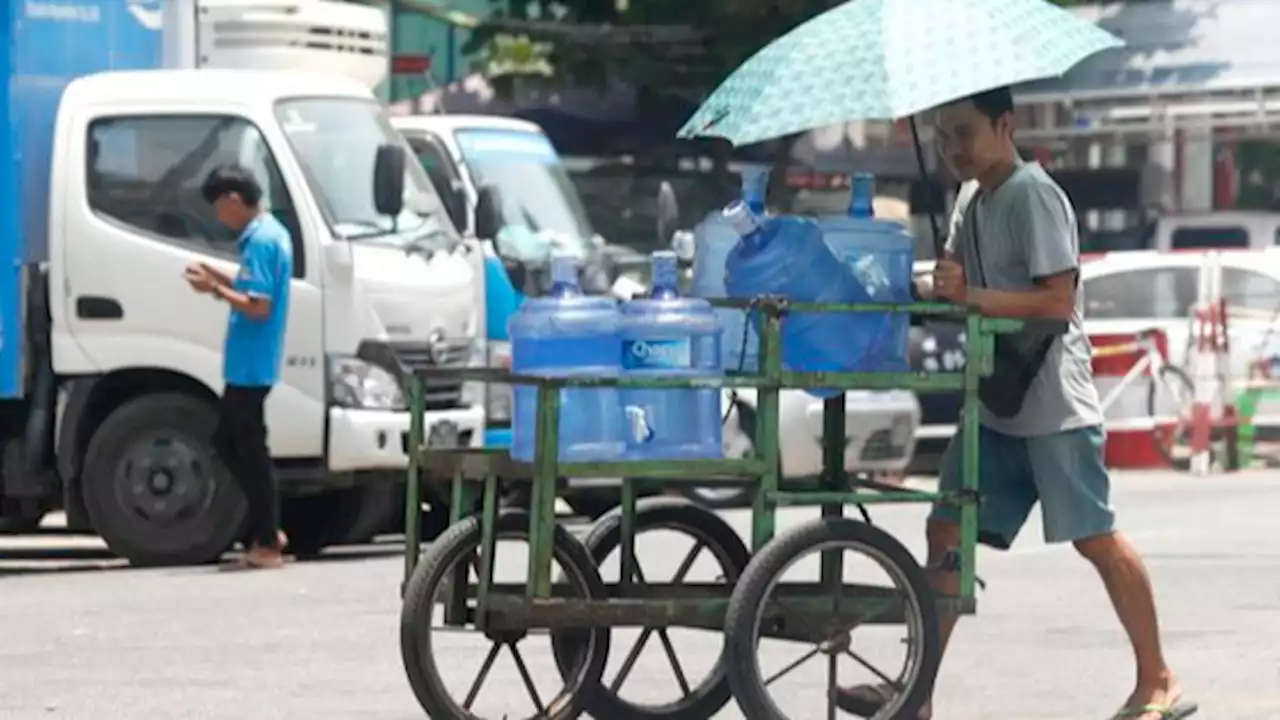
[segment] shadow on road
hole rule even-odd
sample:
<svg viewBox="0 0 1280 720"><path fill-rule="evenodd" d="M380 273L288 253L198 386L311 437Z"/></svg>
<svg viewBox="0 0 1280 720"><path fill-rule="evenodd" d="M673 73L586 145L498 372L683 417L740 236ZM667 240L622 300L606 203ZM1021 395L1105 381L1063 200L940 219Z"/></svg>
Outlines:
<svg viewBox="0 0 1280 720"><path fill-rule="evenodd" d="M88 542L100 545L96 538L56 531L47 535L0 537L0 578L25 575L80 573L133 569L126 561L100 546L83 546ZM298 563L312 565L365 560L400 555L403 551L403 537L389 536L375 539L371 544L332 547L317 556L295 559ZM216 564L184 568L192 572L201 573L216 569Z"/></svg>

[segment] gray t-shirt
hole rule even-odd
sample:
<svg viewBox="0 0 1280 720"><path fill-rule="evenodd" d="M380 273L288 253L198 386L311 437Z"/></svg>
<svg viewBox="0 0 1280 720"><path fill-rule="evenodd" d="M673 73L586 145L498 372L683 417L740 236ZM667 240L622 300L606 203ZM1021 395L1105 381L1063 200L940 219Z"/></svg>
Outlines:
<svg viewBox="0 0 1280 720"><path fill-rule="evenodd" d="M1038 163L1024 163L991 195L978 194L976 181L962 186L951 222L947 247L965 266L968 286L981 286L980 277L984 277L989 288L1004 290L1026 290L1034 287L1034 279L1079 268L1079 242L1076 216L1065 193ZM1091 361L1092 349L1082 327L1083 292L1077 291L1075 308L1067 333L1054 343L1016 418L998 418L983 408L982 423L992 429L1012 436L1030 437L1101 424L1103 420L1098 393L1093 383ZM983 274L979 275L972 223L977 225ZM977 204L966 213L969 203Z"/></svg>

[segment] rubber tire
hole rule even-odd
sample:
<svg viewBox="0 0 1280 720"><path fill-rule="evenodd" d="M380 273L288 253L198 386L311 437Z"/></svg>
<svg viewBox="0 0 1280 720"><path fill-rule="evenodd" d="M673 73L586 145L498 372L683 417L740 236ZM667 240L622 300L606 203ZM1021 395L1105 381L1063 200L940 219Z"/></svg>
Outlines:
<svg viewBox="0 0 1280 720"><path fill-rule="evenodd" d="M1181 385L1188 393L1189 397L1194 397L1194 383L1184 370L1171 365L1166 365L1160 368L1157 377L1148 377L1148 388L1146 405L1148 417L1156 418L1158 389L1162 384L1173 385ZM1185 470L1190 468L1190 464L1187 460L1175 458L1169 448L1162 442L1159 434L1153 430L1151 436L1152 442L1160 456L1173 468ZM1177 437L1172 442L1177 443Z"/></svg>
<svg viewBox="0 0 1280 720"><path fill-rule="evenodd" d="M754 720L786 720L785 716L778 714L761 679L756 653L760 638L757 634L757 616L766 601L765 596L776 576L783 572L793 560L815 546L834 541L861 545L875 550L900 569L910 590L918 600L921 612L923 649L918 680L910 690L906 701L895 717L914 718L930 697L941 660L938 611L934 595L922 568L910 551L892 536L878 528L849 518L819 518L798 526L770 542L756 555L739 581L730 599L725 624L729 682L742 714Z"/></svg>
<svg viewBox="0 0 1280 720"><path fill-rule="evenodd" d="M217 560L238 538L244 526L247 506L242 493L227 469L217 459L211 443L218 413L212 404L185 394L168 393L144 396L126 402L108 416L90 439L83 463L81 490L91 526L104 540L111 551L137 566L162 566L202 564ZM213 475L213 495L206 510L177 531L170 527L137 527L126 509L119 506L114 495L112 475L123 454L139 435L157 429L175 430L202 450Z"/></svg>
<svg viewBox="0 0 1280 720"><path fill-rule="evenodd" d="M395 509L394 485L387 483L372 483L364 486L325 491L317 494L283 498L281 502L281 527L288 539L287 551L301 558L313 558L328 547L336 545L368 543L380 532Z"/></svg>
<svg viewBox="0 0 1280 720"><path fill-rule="evenodd" d="M563 490L561 497L576 514L595 520L599 519L618 507L620 502L621 483L619 487L606 489L596 488L577 490Z"/></svg>
<svg viewBox="0 0 1280 720"><path fill-rule="evenodd" d="M686 699L658 707L633 704L613 693L601 682L584 691L584 712L594 717L616 720L709 720L727 705L732 696L725 672L728 645L704 681ZM651 529L678 529L703 541L710 548L713 544L723 550L726 557L717 559L730 564L735 572L733 579L740 579L751 559L749 551L736 531L714 512L684 499L672 497L648 497L636 502L636 535ZM582 541L598 567L621 543L622 513L620 507L599 518ZM573 668L571 662L581 651L581 644L570 641L561 634L552 634L556 659L562 674Z"/></svg>
<svg viewBox="0 0 1280 720"><path fill-rule="evenodd" d="M426 549L405 588L400 621L400 638L402 662L413 693L428 717L434 720L477 720L477 716L469 713L456 714L448 689L443 687L433 656L422 653L418 640L424 632L430 633L434 610L434 594L439 585L445 581L462 554L473 550L481 541L482 528L480 518L471 516L452 526ZM583 544L557 523L554 530L553 552L559 562L577 567L582 573L589 596L596 599L607 598L607 591L592 560ZM598 683L609 657L609 628L585 631L595 636L595 656L588 659L586 686ZM529 526L529 513L518 510L504 510L498 516L498 533L526 534ZM568 701L558 704L558 712L544 720L573 720L581 716L583 694L579 693Z"/></svg>

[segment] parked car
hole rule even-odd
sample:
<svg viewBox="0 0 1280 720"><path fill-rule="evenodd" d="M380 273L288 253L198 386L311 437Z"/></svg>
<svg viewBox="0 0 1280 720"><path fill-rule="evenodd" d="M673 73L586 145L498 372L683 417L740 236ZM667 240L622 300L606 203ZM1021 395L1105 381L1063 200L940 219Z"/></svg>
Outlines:
<svg viewBox="0 0 1280 720"><path fill-rule="evenodd" d="M1228 306L1229 377L1237 382L1248 377L1252 362L1280 355L1280 248L1267 250L1214 250L1161 252L1150 250L1113 252L1085 257L1081 267L1081 290L1084 294L1086 331L1090 336L1131 334L1148 329L1160 329L1167 338L1171 365L1187 368L1193 335L1192 315L1197 305L1224 298ZM921 395L921 420L913 469L935 471L946 443L954 433L961 405L958 393ZM953 323L932 323L912 329L910 350L911 368L924 372L953 371L963 367L965 359L960 327ZM1280 404L1262 402L1254 419L1260 435L1280 434ZM914 266L917 274L931 271L933 261L920 261Z"/></svg>

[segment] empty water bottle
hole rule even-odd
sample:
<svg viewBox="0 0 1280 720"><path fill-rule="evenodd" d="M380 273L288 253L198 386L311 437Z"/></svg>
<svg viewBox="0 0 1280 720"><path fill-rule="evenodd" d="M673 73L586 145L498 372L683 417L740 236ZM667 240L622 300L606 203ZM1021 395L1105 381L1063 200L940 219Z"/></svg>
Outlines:
<svg viewBox="0 0 1280 720"><path fill-rule="evenodd" d="M619 309L611 298L585 296L579 286L577 256L558 250L551 256L551 291L545 296L527 299L509 322L508 331L512 347L512 369L515 373L551 377L587 376L616 377L619 370ZM566 388L560 392L560 418L558 430L559 461L571 462L617 460L626 450L617 389L613 388ZM531 385L515 386L511 455L516 461L533 462L536 445L537 389Z"/></svg>
<svg viewBox="0 0 1280 720"><path fill-rule="evenodd" d="M762 295L775 295L799 302L832 303L869 302L869 295L854 278L848 266L840 262L825 242L817 222L803 218L786 216L762 220L742 203L725 210L726 218L734 225L741 239L728 258L727 290L732 298L750 298ZM854 365L851 350L868 339L859 337L861 326L854 314L844 313L791 312L784 318L782 326L782 361L787 369L810 372L851 370ZM820 397L834 396L839 390L822 389L809 391Z"/></svg>
<svg viewBox="0 0 1280 720"><path fill-rule="evenodd" d="M901 223L874 218L875 178L869 174L861 173L854 176L848 214L817 218L826 242L841 260L845 262L871 302L906 303L911 301L912 264L914 257L914 240ZM862 371L905 371L907 367L907 349L910 317L904 313L862 313L857 315L859 341L849 345L855 369Z"/></svg>
<svg viewBox="0 0 1280 720"><path fill-rule="evenodd" d="M652 254L651 290L648 297L631 300L623 305L621 325L622 349L621 362L624 375L632 377L717 377L723 375L720 347L720 327L714 310L705 299L679 297L678 290L678 263L675 253L663 251ZM620 392L627 426L628 456L633 459L715 459L723 456L722 439L721 394L719 388L661 389L625 388Z"/></svg>
<svg viewBox="0 0 1280 720"><path fill-rule="evenodd" d="M695 228L695 254L693 266L692 294L697 297L711 299L728 297L725 282L726 263L729 254L739 241L739 235L725 217L723 208L715 208ZM721 349L724 367L728 370L754 372L758 366L758 337L746 320L746 310L718 307L715 311L723 330ZM742 171L740 201L758 215L763 215L765 208L765 195L769 176L767 168L749 168Z"/></svg>

